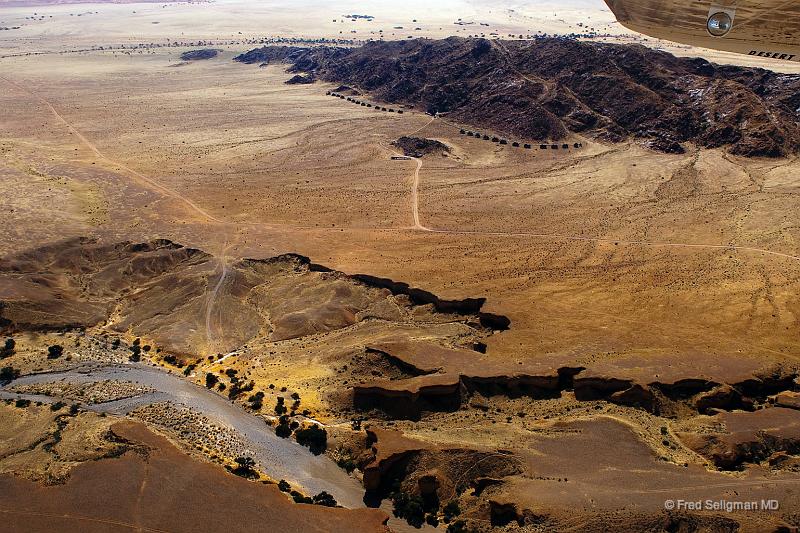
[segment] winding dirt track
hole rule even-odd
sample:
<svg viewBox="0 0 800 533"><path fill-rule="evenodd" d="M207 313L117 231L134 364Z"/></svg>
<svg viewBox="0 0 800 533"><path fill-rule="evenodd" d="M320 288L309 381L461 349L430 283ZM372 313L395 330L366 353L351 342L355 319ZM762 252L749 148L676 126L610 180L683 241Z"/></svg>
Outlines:
<svg viewBox="0 0 800 533"><path fill-rule="evenodd" d="M214 345L214 341L212 333L212 315L219 292L226 280L229 270L226 254L228 247L227 240L220 253L219 259L220 265L220 274L219 279L210 293L206 305L206 311L205 320L207 340L209 349L213 349Z"/></svg>
<svg viewBox="0 0 800 533"><path fill-rule="evenodd" d="M122 170L138 180L170 197L174 198L182 202L204 218L214 222L223 223L226 222L215 217L204 210L188 198L173 190L168 188L157 182L119 162L108 157L103 153L88 139L59 113L50 102L21 85L5 77L0 78L10 85L23 92L47 107L54 116L60 122L75 136L79 139L82 144L95 154L97 158L110 164L118 167Z"/></svg>
<svg viewBox="0 0 800 533"><path fill-rule="evenodd" d="M453 230L441 228L432 228L422 225L419 213L419 196L420 174L423 164L419 158L411 158L418 163L413 176L411 194L411 207L414 224L413 230L446 235L469 235L493 237L514 237L586 242L605 244L633 246L715 250L726 250L767 255L800 262L800 256L754 247L729 244L715 244L645 241L629 240L547 233L525 232L494 232L475 230ZM413 133L416 133L427 127L431 121Z"/></svg>
<svg viewBox="0 0 800 533"><path fill-rule="evenodd" d="M419 210L419 198L418 190L419 188L420 174L423 164L421 160L415 157L416 167L413 179L411 200L412 206L412 212L414 224L414 229L426 231L431 231L430 229L422 225L420 221Z"/></svg>
<svg viewBox="0 0 800 533"><path fill-rule="evenodd" d="M413 178L411 190L411 206L413 222L412 230L447 235L467 235L501 237L522 237L544 239L588 242L630 246L717 250L732 250L781 258L800 262L800 256L755 247L726 244L713 244L627 240L546 233L524 232L489 232L477 230L453 230L442 228L430 228L423 225L419 213L419 188L422 163L418 158L412 158L417 164ZM23 86L0 75L2 80L45 105L58 120L101 160L117 166L131 175L159 191L184 203L207 220L228 226L233 225L244 227L266 226L271 227L281 226L302 229L320 229L314 226L292 225L281 225L269 223L247 223L235 224L215 217L181 194L114 160L104 154L59 113L52 104L40 96L33 93ZM413 135L427 128L437 118L433 117L422 126L407 135Z"/></svg>

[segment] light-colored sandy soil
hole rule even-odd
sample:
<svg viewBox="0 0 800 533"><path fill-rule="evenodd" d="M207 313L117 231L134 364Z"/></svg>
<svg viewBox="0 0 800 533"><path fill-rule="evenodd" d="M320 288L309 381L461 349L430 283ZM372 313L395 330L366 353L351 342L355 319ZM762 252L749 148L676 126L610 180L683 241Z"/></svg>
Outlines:
<svg viewBox="0 0 800 533"><path fill-rule="evenodd" d="M795 364L799 352L800 274L800 185L797 160L744 160L717 150L691 150L685 155L659 155L635 144L603 145L583 138L584 148L566 153L527 151L462 137L457 126L410 110L402 115L375 112L325 95L331 85L284 85L289 76L280 66L242 66L229 60L248 45L233 45L215 59L178 66L180 48L130 55L108 52L3 58L0 62L0 188L7 209L0 226L0 248L5 256L71 236L96 236L108 243L166 238L216 254L220 275L237 259L295 252L333 269L394 279L450 299L487 297L484 310L510 317L511 329L488 337L486 357L502 365L545 360L554 366L614 368L616 373L655 377L667 367L671 380L712 374L723 379L749 362ZM298 391L310 407L328 416L324 384L334 373L324 356L341 347L340 333L277 347L258 341L226 364L250 370L261 386L273 381ZM442 414L441 427L410 425L403 428L424 439L494 444L518 442L524 426L498 430L479 414L467 422ZM209 285L210 311L186 326L211 335L198 335L197 355L204 358L237 348L226 344L213 305L226 297L223 275ZM449 157L427 156L417 161L391 161L391 141L409 133L440 140L453 148ZM657 445L656 421L624 410L616 413ZM571 420L570 410L551 404L553 416ZM503 414L525 407L513 404Z"/></svg>
<svg viewBox="0 0 800 533"><path fill-rule="evenodd" d="M678 156L655 154L633 144L606 146L586 141L585 148L566 155L517 150L460 136L455 126L415 113L389 116L324 96L325 85L287 86L280 66L261 69L231 63L228 57L175 69L165 52L150 57L122 58L102 54L36 60L7 59L2 105L5 121L3 185L9 193L9 214L3 225L3 246L9 253L66 236L96 234L111 240L164 237L225 256L226 260L298 252L337 270L393 278L449 298L487 296L487 310L511 317L512 329L490 339L489 354L501 358L533 357L553 353L581 361L629 353L702 353L787 358L797 351L798 274L796 162L789 160L741 160L715 150ZM390 161L390 141L412 131L453 145L455 156L423 160L418 186L420 221L430 232L413 228L412 190L416 161ZM102 206L102 218L86 205Z"/></svg>

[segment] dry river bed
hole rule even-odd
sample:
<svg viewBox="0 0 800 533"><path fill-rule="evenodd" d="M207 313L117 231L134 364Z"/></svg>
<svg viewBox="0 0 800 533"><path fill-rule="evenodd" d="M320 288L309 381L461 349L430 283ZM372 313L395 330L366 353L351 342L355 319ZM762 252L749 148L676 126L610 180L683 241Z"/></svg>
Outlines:
<svg viewBox="0 0 800 533"><path fill-rule="evenodd" d="M324 490L333 495L341 506L352 508L363 507L363 489L358 481L350 476L324 455L316 456L294 441L278 437L262 418L251 414L211 391L158 369L137 364L117 365L100 365L88 364L66 371L25 375L0 388L0 398L26 398L34 401L53 402L54 398L41 395L19 394L9 391L12 387L60 382L87 384L110 380L132 382L155 391L108 402L84 405L86 409L118 415L126 415L140 407L166 402L185 407L204 416L219 426L232 431L242 439L249 453L265 473L275 480L284 479L307 494L314 495Z"/></svg>

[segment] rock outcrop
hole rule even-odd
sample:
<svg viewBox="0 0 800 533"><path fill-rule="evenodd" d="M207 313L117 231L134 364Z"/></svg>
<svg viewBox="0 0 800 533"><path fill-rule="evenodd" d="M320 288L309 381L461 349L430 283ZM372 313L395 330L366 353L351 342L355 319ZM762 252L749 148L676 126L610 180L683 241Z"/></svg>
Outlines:
<svg viewBox="0 0 800 533"><path fill-rule="evenodd" d="M715 65L699 58L681 58L642 46L586 42L557 38L542 38L531 41L495 41L452 37L444 40L417 39L390 42L374 41L357 48L321 47L308 48L269 46L248 51L235 59L244 63L291 62L291 71L310 73L321 79L355 87L383 101L410 104L431 112L446 112L451 119L532 140L562 140L575 133L610 141L637 139L658 151L683 152L682 144L690 142L705 147L728 147L732 153L747 156L780 156L797 153L800 148L800 129L795 116L800 103L800 79L796 76L779 74L762 69Z"/></svg>
<svg viewBox="0 0 800 533"><path fill-rule="evenodd" d="M85 239L73 239L0 259L0 331L62 331L103 325L111 330L145 336L175 354L194 354L213 334L232 349L260 336L279 341L337 331L368 320L413 321L412 312L419 304L378 284L313 264L308 258L293 253L265 259L240 259L222 267L220 260L204 252L165 240L142 243L104 244ZM467 304L450 301L445 319L474 325L473 331L492 332L483 326L481 315L460 312L475 309L479 313L484 300L469 300ZM427 306L421 313L427 317L438 312Z"/></svg>
<svg viewBox="0 0 800 533"><path fill-rule="evenodd" d="M215 49L199 49L195 50L190 50L185 52L181 54L181 60L185 61L189 61L204 60L211 59L217 57L219 50Z"/></svg>
<svg viewBox="0 0 800 533"><path fill-rule="evenodd" d="M450 152L450 147L438 140L407 136L403 136L391 144L401 149L405 155L419 158L431 154L445 154Z"/></svg>

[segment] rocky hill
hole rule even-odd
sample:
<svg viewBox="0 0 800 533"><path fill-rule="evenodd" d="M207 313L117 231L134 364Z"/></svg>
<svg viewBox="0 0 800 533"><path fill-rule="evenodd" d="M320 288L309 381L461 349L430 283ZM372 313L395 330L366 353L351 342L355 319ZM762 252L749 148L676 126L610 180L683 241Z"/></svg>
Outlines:
<svg viewBox="0 0 800 533"><path fill-rule="evenodd" d="M389 42L371 42L359 48L318 47L306 48L269 46L249 51L235 59L244 63L288 61L291 71L309 73L319 79L351 85L387 102L412 104L432 112L447 112L452 120L534 140L562 140L574 132L614 142L632 138L641 139L656 150L682 152L682 144L692 142L704 147L728 147L735 155L775 157L797 153L800 146L800 127L797 122L797 110L800 106L800 77L760 69L716 65L699 58L681 58L638 45L620 45L549 38L526 41L494 41L453 37L443 40L419 39Z"/></svg>
<svg viewBox="0 0 800 533"><path fill-rule="evenodd" d="M504 329L509 326L506 318L480 312L485 299L441 300L434 295L393 281L361 275L349 276L311 263L307 257L291 254L265 259L242 259L228 265L224 278L220 279L220 261L210 254L165 240L138 243L101 244L91 239L70 239L0 260L0 335L24 331L45 332L84 329L102 325L115 332L131 332L153 339L172 352L194 355L210 335L221 335L220 342L234 348L258 336L280 341L340 330L365 320L378 319L386 322L424 320L471 322L480 332L487 328Z"/></svg>
<svg viewBox="0 0 800 533"><path fill-rule="evenodd" d="M194 50L190 50L183 53L180 56L183 61L192 61L212 59L218 56L219 50L213 49L198 49Z"/></svg>
<svg viewBox="0 0 800 533"><path fill-rule="evenodd" d="M429 139L410 136L402 136L391 144L401 149L406 156L419 157L430 154L441 154L450 152L450 147L440 141L433 139Z"/></svg>

